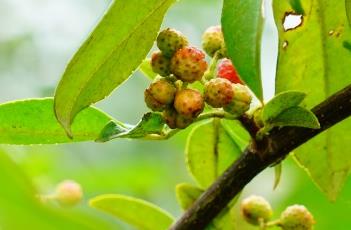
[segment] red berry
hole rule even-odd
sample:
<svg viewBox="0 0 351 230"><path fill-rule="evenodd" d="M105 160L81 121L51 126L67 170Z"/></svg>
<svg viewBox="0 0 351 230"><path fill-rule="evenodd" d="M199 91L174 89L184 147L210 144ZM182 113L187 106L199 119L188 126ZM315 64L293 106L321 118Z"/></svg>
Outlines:
<svg viewBox="0 0 351 230"><path fill-rule="evenodd" d="M179 114L186 117L190 117L194 118L196 117L203 111L204 107L204 101L202 96L200 92L196 90L190 89L183 89L179 91L176 94L174 102L174 107Z"/></svg>
<svg viewBox="0 0 351 230"><path fill-rule="evenodd" d="M151 59L151 64L153 71L154 72L162 76L166 77L166 76L170 75L170 59L164 56L162 52L158 51L157 51L153 53Z"/></svg>
<svg viewBox="0 0 351 230"><path fill-rule="evenodd" d="M207 68L207 62L203 59L205 59L205 54L200 50L194 47L185 47L178 50L174 55L171 60L171 72L179 79L185 82L191 83L201 79L203 75Z"/></svg>
<svg viewBox="0 0 351 230"><path fill-rule="evenodd" d="M217 77L227 79L233 83L236 83L243 84L241 80L240 79L239 75L235 68L230 59L225 58L219 63L218 68Z"/></svg>
<svg viewBox="0 0 351 230"><path fill-rule="evenodd" d="M205 96L205 101L210 105L215 108L218 108L223 107L229 104L232 100L234 96L234 93L233 89L232 84L229 80L221 78L215 78L206 83L205 87L204 98Z"/></svg>
<svg viewBox="0 0 351 230"><path fill-rule="evenodd" d="M184 47L188 45L188 42L186 37L180 32L174 29L168 28L160 32L157 38L157 45L158 47L163 53L166 57L171 58L175 52L179 49Z"/></svg>

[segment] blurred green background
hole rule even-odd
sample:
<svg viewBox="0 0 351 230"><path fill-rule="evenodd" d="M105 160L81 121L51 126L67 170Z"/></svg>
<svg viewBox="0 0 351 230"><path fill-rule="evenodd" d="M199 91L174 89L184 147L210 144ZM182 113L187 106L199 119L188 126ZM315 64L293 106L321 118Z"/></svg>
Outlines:
<svg viewBox="0 0 351 230"><path fill-rule="evenodd" d="M85 201L97 195L107 193L117 193L135 196L153 202L178 217L182 212L176 202L174 192L175 184L183 182L194 183L187 172L184 162L184 147L188 129L170 140L159 142L116 140L104 144L86 143L46 146L0 146L29 178L39 192L44 194L52 191L57 183L65 179L77 180L85 190ZM70 58L98 21L110 2L106 0L26 0L0 0L0 103L23 98L52 96L56 85L66 65ZM351 228L351 180L347 183L343 192L336 203L330 203L313 183L305 172L296 165L290 156L283 164L283 172L281 184L274 192L272 188L274 179L273 169L268 169L248 185L242 197L252 194L263 195L273 204L276 217L288 205L297 203L303 204L309 208L317 221L316 230L342 230ZM199 46L202 32L209 26L219 24L221 7L221 1L213 0L181 0L173 6L166 17L163 27L174 27L188 36L192 44ZM130 79L107 99L96 105L119 120L132 124L136 123L147 110L143 102L143 91L150 81L137 71ZM267 0L265 10L267 21L264 33L262 56L262 64L265 93L265 98L269 99L274 93L274 78L276 58L277 35L271 14L270 3ZM112 217L90 208L84 203L68 211L82 213L101 220L105 228L118 229L133 229ZM253 229L237 218L238 229ZM2 190L11 189L2 184Z"/></svg>

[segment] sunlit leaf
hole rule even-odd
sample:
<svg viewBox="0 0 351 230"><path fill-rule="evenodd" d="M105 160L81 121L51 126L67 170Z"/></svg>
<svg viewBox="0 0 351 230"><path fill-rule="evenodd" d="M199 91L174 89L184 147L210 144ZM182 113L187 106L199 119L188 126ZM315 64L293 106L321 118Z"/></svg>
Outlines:
<svg viewBox="0 0 351 230"><path fill-rule="evenodd" d="M202 188L205 188L212 184L213 181L238 157L241 152L240 148L226 132L218 119L211 119L195 127L191 132L188 137L186 149L186 159L188 168L194 178Z"/></svg>
<svg viewBox="0 0 351 230"><path fill-rule="evenodd" d="M189 208L197 199L204 191L204 190L192 185L184 183L180 184L179 183L176 187L176 197L178 202L183 210L185 210Z"/></svg>
<svg viewBox="0 0 351 230"><path fill-rule="evenodd" d="M351 27L351 0L345 0L346 10L347 16L348 18L349 24Z"/></svg>
<svg viewBox="0 0 351 230"><path fill-rule="evenodd" d="M223 127L227 133L233 140L235 143L241 150L242 152L248 145L251 137L250 136L250 135L244 127L243 128L241 124L239 121L235 120L227 120L223 119L222 118L221 123Z"/></svg>
<svg viewBox="0 0 351 230"><path fill-rule="evenodd" d="M262 6L262 0L223 0L222 21L222 27L226 44L228 54L239 72L240 76L255 94L258 98L262 100L263 96L261 78L260 60L261 40L263 27Z"/></svg>
<svg viewBox="0 0 351 230"><path fill-rule="evenodd" d="M153 72L150 61L151 61L150 58L146 58L148 59L144 59L139 67L139 70L147 77L152 80L156 78L157 74L154 72Z"/></svg>
<svg viewBox="0 0 351 230"><path fill-rule="evenodd" d="M347 71L350 67L351 60L350 49L347 48L347 44L351 44L351 28L346 25L347 19L344 1L332 1L326 0L314 1L310 0L300 1L305 13L302 19L302 24L296 28L285 32L283 23L287 13L294 10L290 4L290 0L274 0L273 3L275 19L279 34L279 52L276 82L277 93L289 90L298 90L307 94L305 101L307 108L311 108L319 103L332 94L351 83L351 71ZM336 198L345 182L351 166L351 158L350 151L351 135L345 135L351 128L351 121L347 120L337 125L300 147L295 151L297 159L308 172L319 187L332 199Z"/></svg>
<svg viewBox="0 0 351 230"><path fill-rule="evenodd" d="M103 128L112 118L100 111L94 108L87 108L78 115L72 127L72 131L74 135L73 139L68 138L65 132L56 119L54 114L53 107L54 102L52 98L45 98L43 99L30 99L10 102L0 105L0 143L7 144L21 144L25 145L30 144L45 144L62 143L84 141L92 141L96 139Z"/></svg>
<svg viewBox="0 0 351 230"><path fill-rule="evenodd" d="M103 99L111 93L114 89L125 81L140 64L145 57L152 46L163 19L165 12L175 0L115 0L112 4L98 25L89 37L80 48L67 67L57 88L55 95L55 111L57 118L69 135L72 135L71 128L71 124L76 115L84 108L94 103Z"/></svg>
<svg viewBox="0 0 351 230"><path fill-rule="evenodd" d="M174 220L172 216L160 208L155 205L150 203L143 200L121 195L102 195L97 197L90 200L90 205L93 207L113 215L118 218L141 230L163 230L167 229L171 225Z"/></svg>

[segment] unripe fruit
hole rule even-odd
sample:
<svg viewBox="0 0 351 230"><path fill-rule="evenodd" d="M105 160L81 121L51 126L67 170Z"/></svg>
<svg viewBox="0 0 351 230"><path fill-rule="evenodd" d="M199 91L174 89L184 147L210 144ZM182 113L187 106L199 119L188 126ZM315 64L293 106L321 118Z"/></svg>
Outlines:
<svg viewBox="0 0 351 230"><path fill-rule="evenodd" d="M187 127L193 122L193 118L191 117L186 117L179 114L172 108L168 108L163 112L163 116L167 125L172 129L179 128L179 129L183 129Z"/></svg>
<svg viewBox="0 0 351 230"><path fill-rule="evenodd" d="M56 200L63 206L71 206L75 205L81 201L83 196L83 192L81 186L77 183L73 181L69 180L67 180L62 182L57 186L55 194L55 200Z"/></svg>
<svg viewBox="0 0 351 230"><path fill-rule="evenodd" d="M225 105L224 110L232 114L238 115L239 116L246 112L250 107L252 97L247 87L243 85L239 84L232 84L233 89L234 93L234 97L232 101L226 106Z"/></svg>
<svg viewBox="0 0 351 230"><path fill-rule="evenodd" d="M171 58L175 52L179 49L184 47L188 45L188 41L186 37L180 32L176 30L169 28L166 29L160 32L157 38L157 45L158 47L163 53L166 57Z"/></svg>
<svg viewBox="0 0 351 230"><path fill-rule="evenodd" d="M174 55L171 60L171 72L179 79L185 82L191 83L201 79L203 75L207 68L207 63L204 59L206 55L201 51L194 47L185 47L178 50Z"/></svg>
<svg viewBox="0 0 351 230"><path fill-rule="evenodd" d="M167 106L172 104L173 103L176 91L176 88L174 84L170 82L165 79L160 79L155 81L146 89L144 93L144 97L146 104L151 110L156 111L160 111L164 110Z"/></svg>
<svg viewBox="0 0 351 230"><path fill-rule="evenodd" d="M311 213L307 210L305 206L301 205L295 205L288 207L281 215L280 222L279 226L284 230L312 230L315 223L315 221Z"/></svg>
<svg viewBox="0 0 351 230"><path fill-rule="evenodd" d="M253 196L248 197L242 201L240 208L241 209L241 213L245 220L250 223L254 225L259 225L260 221L267 222L272 216L273 212L271 207L269 203L262 197L253 195Z"/></svg>
<svg viewBox="0 0 351 230"><path fill-rule="evenodd" d="M202 96L200 92L196 90L190 89L181 89L183 90L179 90L176 94L174 103L174 107L179 114L183 116L188 117L194 118L196 117L203 111L204 107L204 101Z"/></svg>
<svg viewBox="0 0 351 230"><path fill-rule="evenodd" d="M157 51L153 53L151 59L151 64L153 72L165 77L170 75L170 59L164 56L162 52L158 51Z"/></svg>
<svg viewBox="0 0 351 230"><path fill-rule="evenodd" d="M221 28L220 26L211 26L205 31L202 37L202 46L205 51L209 56L213 57L216 52L222 49L225 49L224 40Z"/></svg>
<svg viewBox="0 0 351 230"><path fill-rule="evenodd" d="M227 79L233 83L238 83L243 84L239 77L239 75L232 63L230 59L224 58L226 59L220 60L222 61L218 64L217 73L217 77L219 78L223 78Z"/></svg>
<svg viewBox="0 0 351 230"><path fill-rule="evenodd" d="M223 107L229 104L232 100L234 96L234 94L232 84L229 80L220 78L215 78L217 79L212 79L208 82L207 82L205 86L205 90L204 94L205 100L208 104L215 108L218 108Z"/></svg>

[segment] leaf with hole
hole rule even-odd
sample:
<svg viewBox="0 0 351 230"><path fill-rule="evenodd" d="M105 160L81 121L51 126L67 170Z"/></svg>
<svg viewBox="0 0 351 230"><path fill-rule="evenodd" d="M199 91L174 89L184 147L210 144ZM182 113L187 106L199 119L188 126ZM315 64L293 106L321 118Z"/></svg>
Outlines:
<svg viewBox="0 0 351 230"><path fill-rule="evenodd" d="M102 195L94 198L90 200L89 204L93 207L103 211L112 215L141 230L163 230L168 229L175 219L168 213L157 206L151 203L142 200L127 196L115 194L116 195L110 194L112 195Z"/></svg>
<svg viewBox="0 0 351 230"><path fill-rule="evenodd" d="M262 112L262 119L265 123L275 119L277 116L287 109L294 107L298 105L303 101L306 96L306 94L302 92L296 91L286 91L278 94L273 98L263 107Z"/></svg>
<svg viewBox="0 0 351 230"><path fill-rule="evenodd" d="M263 0L248 0L244 1L234 0L224 0L223 5L221 22L227 50L229 56L233 62L241 78L250 88L261 101L263 98L260 63L261 37L262 39L263 21L262 11L263 9Z"/></svg>
<svg viewBox="0 0 351 230"><path fill-rule="evenodd" d="M345 42L351 42L351 26L344 26L347 21L345 2L324 0L316 1L308 0L300 2L305 12L302 24L296 29L285 31L282 24L287 12L293 11L289 0L273 0L274 15L279 34L279 54L276 75L276 87L277 93L289 90L298 90L307 94L304 103L309 109L321 102L332 94L351 83L351 72L344 70L349 69L351 61L350 50L344 46ZM332 200L336 199L349 173L351 166L351 158L350 151L351 135L344 135L351 127L351 120L346 120L319 135L294 151L298 160L321 189Z"/></svg>
<svg viewBox="0 0 351 230"><path fill-rule="evenodd" d="M86 141L92 141L96 139L106 123L112 120L112 118L99 110L92 107L86 109L78 115L72 127L73 139L68 138L65 132L56 119L54 114L53 107L54 103L53 98L45 98L43 99L31 99L8 102L0 105L0 143L5 144L27 145L32 144L47 144L62 143Z"/></svg>
<svg viewBox="0 0 351 230"><path fill-rule="evenodd" d="M125 81L140 64L145 57L152 46L156 37L165 13L174 0L131 0L127 1L114 1L105 15L89 37L80 48L68 65L58 86L55 95L55 113L58 120L62 125L70 136L72 136L71 128L71 124L76 115L84 108L94 103L103 99L107 96L117 87Z"/></svg>
<svg viewBox="0 0 351 230"><path fill-rule="evenodd" d="M188 169L201 188L206 188L213 183L214 180L238 157L241 152L240 148L228 134L222 126L219 119L211 119L194 127L188 137L186 149L186 160Z"/></svg>
<svg viewBox="0 0 351 230"><path fill-rule="evenodd" d="M161 114L157 113L150 112L146 113L138 124L134 126L124 124L122 125L113 121L110 122L104 127L96 141L101 142L105 142L117 138L132 138L130 139L139 138L143 138L150 134L154 134L158 135L162 134L163 130L165 126L165 122Z"/></svg>

